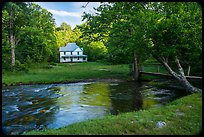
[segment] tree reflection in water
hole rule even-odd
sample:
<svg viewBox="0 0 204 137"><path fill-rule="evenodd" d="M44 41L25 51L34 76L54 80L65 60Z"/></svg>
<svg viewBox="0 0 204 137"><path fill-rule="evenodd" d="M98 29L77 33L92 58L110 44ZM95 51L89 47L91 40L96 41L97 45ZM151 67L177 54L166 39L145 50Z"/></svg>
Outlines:
<svg viewBox="0 0 204 137"><path fill-rule="evenodd" d="M25 85L10 87L2 90L2 125L5 132L9 134L17 134L22 132L36 129L40 130L44 128L58 128L78 122L83 121L90 119L102 117L109 114L113 114L116 115L120 113L134 111L141 109L143 109L157 105L162 104L174 99L185 95L186 94L178 94L179 92L174 90L166 89L160 89L156 87L143 82L139 83L131 82L120 82L116 83L104 82L90 82L88 83L57 84L55 85L50 84L46 85Z"/></svg>

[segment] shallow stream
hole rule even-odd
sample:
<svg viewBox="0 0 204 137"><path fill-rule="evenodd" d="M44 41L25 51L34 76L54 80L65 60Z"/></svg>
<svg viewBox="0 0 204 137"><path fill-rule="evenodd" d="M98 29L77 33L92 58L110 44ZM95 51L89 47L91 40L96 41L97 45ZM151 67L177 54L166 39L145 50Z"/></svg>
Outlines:
<svg viewBox="0 0 204 137"><path fill-rule="evenodd" d="M171 101L186 95L188 94L184 92L177 90L167 89L161 88L154 86L147 82L136 83L134 82L79 82L81 83L61 84L31 85L24 85L8 87L2 89L2 121L3 131L7 134L20 134L27 131L34 130L40 130L46 128L58 128L72 124L78 122L101 117L111 114L116 115L120 113L134 111L141 109L146 109L150 107L159 107Z"/></svg>

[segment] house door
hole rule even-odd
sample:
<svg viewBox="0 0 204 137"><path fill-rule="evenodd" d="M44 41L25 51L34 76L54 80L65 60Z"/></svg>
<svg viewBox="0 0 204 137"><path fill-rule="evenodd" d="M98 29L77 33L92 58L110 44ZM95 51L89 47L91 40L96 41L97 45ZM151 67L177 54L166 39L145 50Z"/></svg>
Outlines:
<svg viewBox="0 0 204 137"><path fill-rule="evenodd" d="M73 62L73 57L69 58L71 59L71 62Z"/></svg>

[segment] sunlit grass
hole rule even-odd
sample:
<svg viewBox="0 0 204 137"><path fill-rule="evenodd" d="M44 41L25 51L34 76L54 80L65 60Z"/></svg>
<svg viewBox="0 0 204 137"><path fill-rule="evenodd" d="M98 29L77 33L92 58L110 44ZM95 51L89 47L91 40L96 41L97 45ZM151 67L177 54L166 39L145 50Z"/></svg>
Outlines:
<svg viewBox="0 0 204 137"><path fill-rule="evenodd" d="M21 83L25 84L44 83L49 83L68 82L72 82L89 79L105 78L128 79L132 79L132 78L129 74L129 64L110 65L108 64L93 62L88 62L86 63L55 63L55 65L45 64L47 63L39 64L31 64L30 68L28 72L4 72L2 76L3 85L13 85ZM148 72L157 72L157 66L155 65L144 65L143 67L143 71ZM158 76L144 75L142 75L142 80L150 79L154 78L158 78ZM159 72L162 73L167 73L167 72L164 68L160 66L160 68Z"/></svg>
<svg viewBox="0 0 204 137"><path fill-rule="evenodd" d="M31 69L26 73L27 72L5 72L2 77L3 83L5 85L12 85L20 83L25 83L23 84L30 83L38 83L67 82L83 80L87 79L102 78L118 78L123 79L128 77L129 70L128 69L128 65L125 64L121 65L107 65L100 63L93 62L89 62L87 63L77 63L67 64L69 63L64 64L58 63L55 65L43 64L39 65L41 64L32 65Z"/></svg>

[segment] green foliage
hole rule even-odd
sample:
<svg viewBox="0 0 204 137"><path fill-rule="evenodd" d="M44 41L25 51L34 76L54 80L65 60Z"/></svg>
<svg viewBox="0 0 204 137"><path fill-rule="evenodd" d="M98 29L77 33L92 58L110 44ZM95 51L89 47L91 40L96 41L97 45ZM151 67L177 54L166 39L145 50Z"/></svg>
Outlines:
<svg viewBox="0 0 204 137"><path fill-rule="evenodd" d="M88 34L87 31L85 31L87 27L90 27L86 25L88 24L83 24L81 25L77 27L76 26L75 34L77 29L78 31L79 36L76 42L79 45L84 49L84 53L88 55L88 60L90 61L105 60L107 57L108 50L106 46L105 46L103 41L99 40L95 40L95 39L97 36L97 34Z"/></svg>
<svg viewBox="0 0 204 137"><path fill-rule="evenodd" d="M19 42L19 54L19 58L29 55L31 57L32 61L37 62L48 61L49 57L53 55L54 47L55 46L56 46L54 34L54 23L53 19L52 14L47 11L48 10L43 9L39 6L35 4L31 3L29 6L29 10L26 12L30 13L29 16L29 17L33 19L28 22L28 26L23 27L21 31L22 41Z"/></svg>
<svg viewBox="0 0 204 137"><path fill-rule="evenodd" d="M64 46L68 43L70 42L74 42L75 41L71 41L70 38L73 32L72 33L71 26L67 24L64 22L63 22L60 27L57 27L55 33L57 42L57 46L58 48Z"/></svg>
<svg viewBox="0 0 204 137"><path fill-rule="evenodd" d="M2 25L2 35L3 33L2 41L3 59L2 57L3 63L3 65L5 69L9 67L9 63L8 58L11 58L11 54L10 31L12 28L14 38L15 46L15 56L16 60L18 60L23 63L28 61L33 62L43 62L50 61L50 59L55 60L52 58L56 58L56 53L59 49L56 49L56 41L54 33L54 20L51 13L44 9L43 9L38 5L34 3L16 2L18 3L9 2L4 5L3 11L2 18L3 16ZM13 26L11 29L9 25L10 18L14 19L13 20ZM12 18L11 15L16 16ZM29 59L26 58L29 57Z"/></svg>
<svg viewBox="0 0 204 137"><path fill-rule="evenodd" d="M73 30L70 36L70 42L77 42L77 41L81 35L82 33L80 30L79 26L77 25Z"/></svg>
<svg viewBox="0 0 204 137"><path fill-rule="evenodd" d="M176 56L177 56L185 72L187 72L188 66L191 65L191 75L202 75L201 71L202 57L201 50L202 52L202 30L201 9L197 3L193 2L181 2L177 3L173 2L121 2L103 3L97 8L95 8L98 13L94 16L90 14L84 14L83 20L88 19L85 23L76 27L72 30L69 24L62 23L60 27L55 27L54 23L54 19L51 13L34 3L16 2L17 3L7 2L2 11L2 65L4 70L10 68L11 57L10 28L9 23L12 14L12 20L14 24L12 30L13 31L16 45L15 49L16 59L23 63L28 61L33 62L59 62L59 47L64 46L70 42L75 42L84 49L84 53L88 55L88 61L106 60L115 64L118 63L132 63L133 52L135 49L139 65L144 61L152 54L155 59L161 58L169 62L172 68L176 67L174 60Z"/></svg>
<svg viewBox="0 0 204 137"><path fill-rule="evenodd" d="M143 3L141 3L117 2L119 3L104 4L100 5L96 10L101 13L96 16L92 16L89 14L85 14L84 16L88 21L87 20L88 25L87 25L85 30L85 34L89 33L94 34L94 33L99 35L92 39L98 40L102 40L104 41L104 45L107 46L108 50L108 61L110 61L114 63L128 63L132 62L133 54L133 52L135 49L139 64L148 57L148 51L144 52L145 41L143 40L143 36L145 32L143 31L143 27L141 26L143 19L142 14L143 16Z"/></svg>
<svg viewBox="0 0 204 137"><path fill-rule="evenodd" d="M200 68L201 64L200 59L201 61L202 30L201 9L198 3L192 2L186 2L188 3L180 2L179 3L173 2L139 2L141 3L135 2L130 3L128 2L118 2L114 3L105 3L100 5L96 10L98 15L84 14L84 19L88 19L83 30L83 35L91 35L95 34L97 36L91 39L98 40L103 40L106 47L107 45L109 56L109 61L117 62L117 59L122 61L129 60L126 62L131 62L131 58L133 55L133 51L136 50L136 55L137 55L139 64L148 58L151 53L158 61L160 60L164 60L169 63L172 68L176 68L175 60L176 56L180 61L180 62L185 71L189 65L196 68ZM193 72L192 74L197 74ZM201 70L199 69L199 73Z"/></svg>
<svg viewBox="0 0 204 137"><path fill-rule="evenodd" d="M108 57L107 61L112 63L113 64L125 64L132 63L132 57L127 55L130 55L127 53L129 53L127 49L122 48L118 48L118 49L115 47L116 48L112 47L107 48L109 49L108 52Z"/></svg>
<svg viewBox="0 0 204 137"><path fill-rule="evenodd" d="M201 65L201 63L197 64L201 58L201 54L202 48L201 49L202 41L202 32L201 28L202 24L201 17L202 17L201 13L201 9L198 3L193 2L189 2L185 3L181 2L178 3L172 2L169 3L164 2L160 3L149 4L149 10L146 15L148 19L145 25L149 33L145 36L153 43L154 46L149 45L149 49L153 55L157 58L162 58L169 62L174 68L176 62L174 62L176 55L179 59L184 69L187 69L188 65L195 66L196 61L196 67Z"/></svg>
<svg viewBox="0 0 204 137"><path fill-rule="evenodd" d="M19 71L28 72L28 68L25 64L21 64L20 61L16 60L16 64L14 65L14 69L15 71Z"/></svg>

